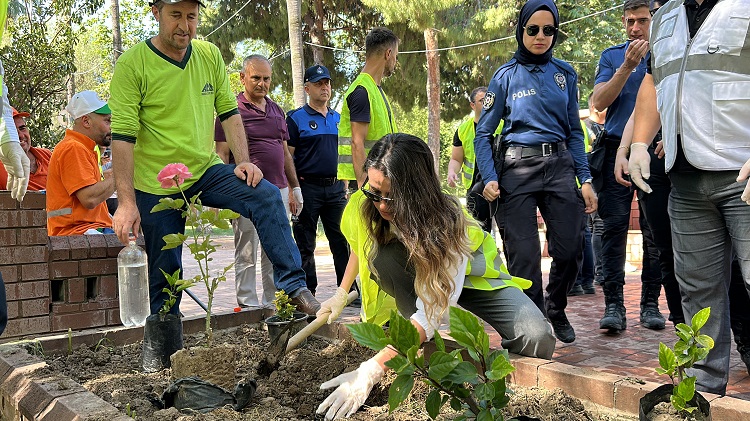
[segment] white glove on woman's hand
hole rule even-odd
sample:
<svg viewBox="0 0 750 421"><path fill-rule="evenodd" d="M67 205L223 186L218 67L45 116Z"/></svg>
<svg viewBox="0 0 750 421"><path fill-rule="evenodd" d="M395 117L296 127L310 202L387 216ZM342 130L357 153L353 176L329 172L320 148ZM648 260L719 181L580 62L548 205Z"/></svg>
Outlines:
<svg viewBox="0 0 750 421"><path fill-rule="evenodd" d="M297 203L296 214L298 217L301 212L303 207L303 202L304 202L302 194L301 189L300 187L295 187L292 189L292 193L294 198Z"/></svg>
<svg viewBox="0 0 750 421"><path fill-rule="evenodd" d="M373 386L381 380L384 373L384 371L378 362L373 359L369 359L361 364L357 370L339 375L335 378L324 383L320 386L321 390L327 389L338 386L336 390L321 403L316 412L319 414L326 412L325 417L326 420L331 420L348 417L355 413L365 402Z"/></svg>
<svg viewBox="0 0 750 421"><path fill-rule="evenodd" d="M333 297L321 303L321 307L316 314L316 317L330 311L327 323L330 324L338 318L346 305L347 304L348 294L342 287L338 287Z"/></svg>
<svg viewBox="0 0 750 421"><path fill-rule="evenodd" d="M28 157L18 142L9 141L0 145L0 160L3 164L8 174L7 185L7 190L9 190L12 198L21 202L25 196L28 184L30 171L30 162Z"/></svg>
<svg viewBox="0 0 750 421"><path fill-rule="evenodd" d="M651 159L648 150L649 146L644 143L632 143L630 146L630 154L628 167L631 179L634 184L643 191L647 193L651 193L652 189L646 182L650 177L650 163Z"/></svg>

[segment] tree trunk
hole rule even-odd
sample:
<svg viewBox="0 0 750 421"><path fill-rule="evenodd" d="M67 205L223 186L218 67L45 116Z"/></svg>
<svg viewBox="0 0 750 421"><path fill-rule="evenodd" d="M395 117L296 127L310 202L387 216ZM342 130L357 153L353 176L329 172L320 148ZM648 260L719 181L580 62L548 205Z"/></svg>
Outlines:
<svg viewBox="0 0 750 421"><path fill-rule="evenodd" d="M316 0L315 3L314 26L310 28L311 41L315 44L324 45L325 34L323 24L325 18L322 0ZM324 50L320 47L312 47L314 63L324 65Z"/></svg>
<svg viewBox="0 0 750 421"><path fill-rule="evenodd" d="M294 102L296 107L302 107L305 103L305 95L303 85L304 70L303 51L301 20L301 0L287 0L288 22L291 59L294 97Z"/></svg>
<svg viewBox="0 0 750 421"><path fill-rule="evenodd" d="M111 0L111 12L113 44L113 57L112 59L113 67L122 52L122 41L120 27L120 21L119 0Z"/></svg>
<svg viewBox="0 0 750 421"><path fill-rule="evenodd" d="M433 28L424 29L427 62L427 85L428 119L428 145L432 152L434 160L436 172L439 176L440 170L439 164L440 160L440 82L439 63L440 59L438 51L434 51L438 48L437 31Z"/></svg>

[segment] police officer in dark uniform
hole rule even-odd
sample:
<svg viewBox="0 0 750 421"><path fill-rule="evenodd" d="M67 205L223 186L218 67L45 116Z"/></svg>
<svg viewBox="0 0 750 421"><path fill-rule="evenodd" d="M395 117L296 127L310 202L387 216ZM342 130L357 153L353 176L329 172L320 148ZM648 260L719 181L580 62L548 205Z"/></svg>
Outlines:
<svg viewBox="0 0 750 421"><path fill-rule="evenodd" d="M349 254L348 244L340 229L341 218L347 202L344 181L337 179L338 151L338 126L341 115L327 106L332 93L330 73L325 66L315 65L306 70L304 78L304 89L308 96L308 104L289 112L286 119L290 137L288 145L293 158L305 205L293 226L293 234L301 255L302 267L306 274L307 287L314 295L318 284L314 256L318 223L321 220L333 257L337 281L337 286L341 283L348 260Z"/></svg>
<svg viewBox="0 0 750 421"><path fill-rule="evenodd" d="M516 33L518 48L513 58L496 72L488 88L475 139L476 155L482 178L486 184L483 194L488 201L501 200L510 272L534 282L527 293L548 318L558 339L567 343L575 341L575 333L566 316L567 293L575 281L582 261L584 211L590 213L596 210L596 200L585 155L582 127L579 119L577 93L577 75L571 65L552 57L552 49L556 40L559 21L558 9L552 0L529 0L521 10ZM547 226L548 250L553 259L545 300L542 291L541 254L536 217L538 207ZM492 138L500 120L504 120L501 145L496 151L493 163ZM576 186L576 176L581 184L581 191Z"/></svg>
<svg viewBox="0 0 750 421"><path fill-rule="evenodd" d="M605 137L600 147L606 148L601 174L594 173L599 201L599 215L603 222L602 243L602 268L604 280L605 310L599 329L606 329L613 334L626 329L626 313L623 294L627 238L633 194L631 188L619 184L615 177L615 165L618 152L627 152L627 146L619 146L623 130L634 108L638 89L646 72L646 66L649 59L649 26L651 19L648 0L628 0L624 3L622 19L628 36L627 42L606 49L602 54L597 68L595 85L591 101L597 110L607 109L605 124ZM648 327L664 329L664 320L658 310L657 304L661 286L661 279L643 279L642 289L648 299L647 312L644 316Z"/></svg>

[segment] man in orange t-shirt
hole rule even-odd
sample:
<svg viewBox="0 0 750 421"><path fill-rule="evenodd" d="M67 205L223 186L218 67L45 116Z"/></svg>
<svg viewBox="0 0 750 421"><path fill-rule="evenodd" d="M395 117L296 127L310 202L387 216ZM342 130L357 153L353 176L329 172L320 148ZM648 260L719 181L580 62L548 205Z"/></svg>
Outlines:
<svg viewBox="0 0 750 421"><path fill-rule="evenodd" d="M19 112L14 108L12 108L12 114L17 131L19 136L20 144L30 161L30 177L28 187L28 191L37 191L46 189L49 162L52 152L50 149L32 147L30 133L24 118L30 117L30 114L26 112ZM0 189L5 190L7 184L8 174L4 167L0 162Z"/></svg>
<svg viewBox="0 0 750 421"><path fill-rule="evenodd" d="M112 220L107 210L106 199L111 196L115 189L111 170L101 172L96 146L102 147L109 146L111 142L111 112L107 103L99 99L94 91L84 91L74 95L65 110L75 119L72 129L66 130L65 137L55 148L50 161L46 197L47 202L48 234L53 236L112 233Z"/></svg>

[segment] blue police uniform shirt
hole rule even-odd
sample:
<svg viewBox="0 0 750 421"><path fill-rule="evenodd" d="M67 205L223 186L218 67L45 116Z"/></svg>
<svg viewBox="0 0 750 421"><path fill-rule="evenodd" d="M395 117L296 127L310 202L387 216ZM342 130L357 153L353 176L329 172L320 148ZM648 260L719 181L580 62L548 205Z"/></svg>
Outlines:
<svg viewBox="0 0 750 421"><path fill-rule="evenodd" d="M340 119L340 114L329 108L326 117L306 104L304 106L289 112L286 119L290 137L288 145L295 148L293 155L297 176L336 177L338 161L338 126Z"/></svg>
<svg viewBox="0 0 750 421"><path fill-rule="evenodd" d="M494 167L491 141L501 119L506 121L501 133L504 145L525 146L538 146L544 143L553 143L565 141L575 162L576 175L581 182L590 178L579 116L577 94L577 75L572 67L566 62L554 58L544 65L523 65L512 59L497 70L490 83L484 102L474 141L477 164L484 182L499 181Z"/></svg>
<svg viewBox="0 0 750 421"><path fill-rule="evenodd" d="M605 128L607 134L620 138L627 122L634 109L637 95L640 85L646 73L647 64L650 59L650 51L646 56L633 71L627 80L623 88L612 104L607 109L605 124ZM630 42L631 41L611 47L602 52L597 69L595 80L595 84L608 82L613 76L616 70L623 64L625 57L625 53Z"/></svg>

